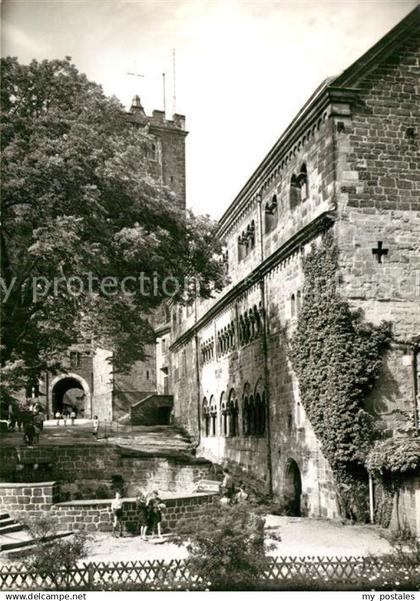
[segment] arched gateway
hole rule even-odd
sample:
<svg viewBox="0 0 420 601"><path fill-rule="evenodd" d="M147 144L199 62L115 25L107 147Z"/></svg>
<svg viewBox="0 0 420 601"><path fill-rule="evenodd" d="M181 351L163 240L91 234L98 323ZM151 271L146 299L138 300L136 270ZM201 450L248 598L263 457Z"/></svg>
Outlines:
<svg viewBox="0 0 420 601"><path fill-rule="evenodd" d="M298 465L294 459L290 458L286 461L285 478L285 499L287 500L288 508L290 515L299 516L301 515L301 504L302 484L300 471Z"/></svg>
<svg viewBox="0 0 420 601"><path fill-rule="evenodd" d="M51 407L53 416L58 410L61 414L65 411L71 412L73 409L78 416L90 417L90 391L87 382L81 377L76 374L66 374L55 377L51 384Z"/></svg>

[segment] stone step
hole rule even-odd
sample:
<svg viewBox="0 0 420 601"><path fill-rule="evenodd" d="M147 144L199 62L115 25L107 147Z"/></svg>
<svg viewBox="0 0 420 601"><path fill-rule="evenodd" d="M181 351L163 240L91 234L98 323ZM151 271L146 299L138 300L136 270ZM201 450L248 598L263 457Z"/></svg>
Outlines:
<svg viewBox="0 0 420 601"><path fill-rule="evenodd" d="M36 550L37 546L34 541L26 541L26 544L23 544L19 547L7 550L0 551L0 559L16 559L24 557L30 554ZM63 538L72 534L72 532L68 532L59 535L61 536L54 538ZM47 546L53 544L54 540L51 540L46 543Z"/></svg>
<svg viewBox="0 0 420 601"><path fill-rule="evenodd" d="M11 517L10 516L8 513L7 513L0 513L0 520L6 519Z"/></svg>
<svg viewBox="0 0 420 601"><path fill-rule="evenodd" d="M0 526L0 535L5 534L16 532L20 531L24 529L22 525L20 523L14 522L16 523L5 526Z"/></svg>
<svg viewBox="0 0 420 601"><path fill-rule="evenodd" d="M1 519L0 517L0 527L11 525L16 523L16 520L12 518L9 515L9 517Z"/></svg>
<svg viewBox="0 0 420 601"><path fill-rule="evenodd" d="M15 541L9 543L5 543L0 545L0 552L8 551L21 548L26 547L31 544L35 546L35 542L39 542L39 539L31 539L27 540ZM45 537L43 542L52 542L59 538L63 538L69 536L74 533L71 531L61 532L56 534Z"/></svg>

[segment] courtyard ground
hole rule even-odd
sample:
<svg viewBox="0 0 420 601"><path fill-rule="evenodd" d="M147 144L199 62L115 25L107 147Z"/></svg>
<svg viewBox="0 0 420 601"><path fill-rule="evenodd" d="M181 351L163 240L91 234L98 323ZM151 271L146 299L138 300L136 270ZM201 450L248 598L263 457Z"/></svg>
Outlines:
<svg viewBox="0 0 420 601"><path fill-rule="evenodd" d="M116 423L111 424L103 422L100 426L98 440L92 435L92 419L76 419L73 426L68 419L65 426L62 419L57 427L56 420L48 420L44 422L44 428L40 436L39 446L58 446L75 444L79 445L88 444L106 445L111 444L147 452L187 452L191 449L190 441L180 430L172 426L127 426ZM0 446L15 447L24 446L23 433L17 430L13 432L1 432Z"/></svg>
<svg viewBox="0 0 420 601"><path fill-rule="evenodd" d="M366 556L370 554L377 555L391 551L389 543L380 535L386 532L373 526L359 525L343 525L334 521L269 515L266 520L268 539L270 532L275 532L281 536L281 542L276 543L277 548L269 553L273 556ZM109 533L96 533L90 541L88 557L83 561L92 561L96 562L148 560L157 559L164 560L184 558L188 556L186 549L167 541L162 543L157 540L151 541L142 541L139 537L115 538Z"/></svg>

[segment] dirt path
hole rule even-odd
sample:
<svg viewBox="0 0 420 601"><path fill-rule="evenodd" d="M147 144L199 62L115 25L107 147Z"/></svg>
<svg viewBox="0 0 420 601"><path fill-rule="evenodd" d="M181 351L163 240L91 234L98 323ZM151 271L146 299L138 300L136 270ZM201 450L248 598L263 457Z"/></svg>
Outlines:
<svg viewBox="0 0 420 601"><path fill-rule="evenodd" d="M282 541L276 544L276 549L269 553L273 555L302 556L365 556L370 553L377 554L388 552L390 548L389 543L379 535L384 532L375 527L343 525L332 521L280 516L267 516L268 537L271 529L282 537ZM113 538L109 533L96 533L90 544L89 556L83 561L125 561L184 558L188 556L186 549L165 541L162 545L155 541L143 541L138 537L128 538Z"/></svg>
<svg viewBox="0 0 420 601"><path fill-rule="evenodd" d="M341 556L365 556L371 553L375 555L388 552L391 548L388 542L380 536L387 532L374 526L364 525L343 525L337 522L327 520L269 515L266 520L266 526L274 531L281 536L281 542L277 544L277 549L271 553L275 555L299 555L316 556L320 555Z"/></svg>

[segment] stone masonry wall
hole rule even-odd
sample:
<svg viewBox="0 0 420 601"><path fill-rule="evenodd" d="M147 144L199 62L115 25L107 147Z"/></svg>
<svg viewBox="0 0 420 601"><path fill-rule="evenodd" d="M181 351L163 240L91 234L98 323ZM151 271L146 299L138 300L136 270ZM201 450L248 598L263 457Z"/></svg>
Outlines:
<svg viewBox="0 0 420 601"><path fill-rule="evenodd" d="M31 449L24 447L18 449L3 447L0 451L1 467L0 476L5 480L10 479L19 480L30 474L36 479L37 473L48 474L49 478L63 482L62 491L71 495L76 493L79 498L90 498L95 495L97 490L101 489L100 495L111 494L110 488L112 476L122 476L126 494L136 494L138 490L149 491L156 489L162 492L182 492L191 491L198 480L210 478L211 464L204 459L159 457L129 453L111 446L98 448L98 446L38 447ZM32 469L35 464L37 469Z"/></svg>
<svg viewBox="0 0 420 601"><path fill-rule="evenodd" d="M420 116L420 96L418 86L420 74L420 51L418 38L412 37L399 52L386 59L356 85L361 91L360 101L347 118L340 118L343 126L337 135L337 178L339 219L336 227L342 281L341 291L350 301L353 307L362 310L366 320L377 324L384 320L391 322L394 337L398 342L385 357L380 381L367 402L377 416L393 429L397 427L399 411L412 412L413 380L409 348L403 344L418 335L420 327L420 176L418 167L420 163L419 128ZM379 262L371 250L377 248L379 241L387 252Z"/></svg>
<svg viewBox="0 0 420 601"><path fill-rule="evenodd" d="M112 530L112 516L110 501L81 501L77 502L56 504L51 509L51 518L58 526L60 530L87 530L88 532ZM179 520L185 517L192 519L198 519L208 506L214 502L218 497L213 495L199 493L189 496L182 496L162 499L166 507L162 512L162 532L174 531ZM137 520L135 508L135 502L133 498L123 499L123 510L122 521L126 532L136 532Z"/></svg>
<svg viewBox="0 0 420 601"><path fill-rule="evenodd" d="M39 515L46 511L50 510L53 503L55 503L58 497L58 484L55 482L40 482L38 483L0 483L0 512L6 512L16 516L20 516L27 515L29 512L34 515Z"/></svg>
<svg viewBox="0 0 420 601"><path fill-rule="evenodd" d="M390 530L399 530L407 527L414 533L420 536L420 477L413 477L406 479L398 493L394 499L394 503L390 526Z"/></svg>

